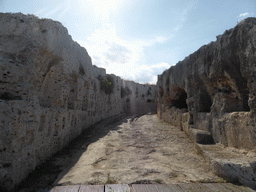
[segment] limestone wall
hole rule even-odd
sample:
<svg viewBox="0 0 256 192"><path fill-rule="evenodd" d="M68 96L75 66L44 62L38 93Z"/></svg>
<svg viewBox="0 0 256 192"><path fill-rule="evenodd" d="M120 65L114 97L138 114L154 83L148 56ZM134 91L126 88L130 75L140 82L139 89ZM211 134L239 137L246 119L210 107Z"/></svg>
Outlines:
<svg viewBox="0 0 256 192"><path fill-rule="evenodd" d="M161 74L158 78L158 113L159 117L164 117L170 121L173 117L175 112L170 108L183 109L183 112L179 112L187 122L182 122L186 129L191 126L194 128L209 131L212 135L215 141L225 145L239 148L254 149L256 146L255 131L256 133L256 104L256 51L256 18L247 18L239 23L232 29L225 31L223 35L219 35L216 41L203 46L194 53ZM184 115L187 111L188 115Z"/></svg>
<svg viewBox="0 0 256 192"><path fill-rule="evenodd" d="M105 69L98 68L92 65L91 60L86 50L73 41L67 30L58 22L46 19L39 19L32 15L28 16L20 14L6 14L0 13L0 115L0 191L3 190L11 189L26 177L35 167L43 162L53 154L62 148L89 126L105 118L123 113L125 108L122 104L124 98L121 98L121 91L124 81L120 78L114 75L107 75ZM141 88L139 84L133 83L133 87ZM136 97L132 103L136 104ZM138 92L145 93L144 89Z"/></svg>
<svg viewBox="0 0 256 192"><path fill-rule="evenodd" d="M143 84L139 84L132 81L127 81L123 80L122 85L122 92L121 94L123 109L126 113L143 114L150 112L152 113L156 113L157 109L157 97L156 99L157 93L157 88L155 85Z"/></svg>

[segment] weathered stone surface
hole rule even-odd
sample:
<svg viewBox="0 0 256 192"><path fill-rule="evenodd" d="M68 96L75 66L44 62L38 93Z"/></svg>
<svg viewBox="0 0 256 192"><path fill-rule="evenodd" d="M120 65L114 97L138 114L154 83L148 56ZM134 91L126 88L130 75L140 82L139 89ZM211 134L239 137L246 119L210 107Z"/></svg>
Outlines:
<svg viewBox="0 0 256 192"><path fill-rule="evenodd" d="M255 119L255 114L256 108L255 104L256 86L256 28L256 18L247 18L239 23L232 29L228 30L222 35L218 36L216 41L203 46L194 53L190 55L176 65L167 70L158 77L159 96L158 105L158 115L163 117L164 109L174 107L181 109L185 109L183 113L187 110L189 114L188 125L194 125L196 129L201 129L209 132L213 135L215 142L219 142L227 146L251 149L256 148L255 130L256 132Z"/></svg>
<svg viewBox="0 0 256 192"><path fill-rule="evenodd" d="M197 144L198 150L200 150L202 154L209 162L211 169L215 174L224 178L231 182L237 183L241 183L254 189L256 189L256 181L255 183L256 177L255 172L256 158L255 151L241 150L235 148L229 147L225 147L221 144L211 145L203 145Z"/></svg>
<svg viewBox="0 0 256 192"><path fill-rule="evenodd" d="M171 107L163 105L158 105L158 107L157 109L159 118L160 118L169 123L183 130L182 121L183 123L182 117L183 113L184 113L188 110L184 109L178 109L175 107Z"/></svg>
<svg viewBox="0 0 256 192"><path fill-rule="evenodd" d="M101 120L124 112L122 103L121 90L124 81L120 78L114 75L106 75L105 69L98 68L92 65L91 60L86 50L73 41L67 30L58 22L47 19L39 19L32 15L27 16L22 14L6 14L0 13L0 132L0 189L11 189L23 179L33 170L46 159L59 150L77 136L85 129L89 126ZM134 83L134 87L141 88L142 85L138 85ZM146 85L147 89L155 87ZM155 97L154 92L152 92L152 97Z"/></svg>
<svg viewBox="0 0 256 192"><path fill-rule="evenodd" d="M220 178L214 175L209 169L203 158L197 155L193 144L189 139L184 132L162 121L155 115L144 115L136 118L123 119L115 124L107 125L102 125L97 129L107 133L99 139L97 135L92 136L93 142L83 144L87 151L79 150L82 154L72 161L76 162L71 166L66 168L55 181L53 185L64 185L68 184L73 185L80 184L84 185L93 184L103 184L111 180L121 184L140 183L155 183L160 181L165 184L178 183L184 183L205 181L214 182L220 181Z"/></svg>
<svg viewBox="0 0 256 192"><path fill-rule="evenodd" d="M139 84L132 81L124 81L123 80L122 85L123 90L121 94L123 108L125 112L130 113L140 114L144 114L149 112L154 113L156 113L157 109L157 88L155 85L143 84Z"/></svg>
<svg viewBox="0 0 256 192"><path fill-rule="evenodd" d="M256 18L247 18L239 23L232 29L225 31L223 35L218 36L216 42L212 42L202 47L194 53L190 55L176 65L165 71L158 78L158 116L168 122L178 127L186 132L195 142L205 144L213 138L215 143L230 147L253 151L256 147L256 96ZM209 158L212 170L218 175L228 179L234 182L238 182L256 189L255 156L243 158L240 154L235 154L221 147L216 150L211 151L210 147L217 148L213 145L206 146L203 149L205 157ZM179 117L180 124L175 122L174 117ZM223 149L223 153L217 151Z"/></svg>

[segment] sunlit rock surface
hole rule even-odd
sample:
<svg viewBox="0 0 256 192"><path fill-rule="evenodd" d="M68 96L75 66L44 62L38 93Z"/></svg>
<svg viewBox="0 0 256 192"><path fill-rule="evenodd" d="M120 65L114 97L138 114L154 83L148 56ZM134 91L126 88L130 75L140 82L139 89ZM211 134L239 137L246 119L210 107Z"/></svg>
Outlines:
<svg viewBox="0 0 256 192"><path fill-rule="evenodd" d="M256 97L256 51L256 18L247 18L239 23L235 28L225 31L223 35L217 36L216 42L212 42L207 45L203 46L194 53L190 55L176 65L167 70L158 77L159 96L158 111L160 117L165 109L175 107L189 113L189 125L193 125L199 129L203 129L208 131L213 135L215 142L219 142L229 146L253 149L256 145L255 133L256 129L255 125Z"/></svg>
<svg viewBox="0 0 256 192"><path fill-rule="evenodd" d="M230 147L247 150L248 153L255 153L256 141L256 18L247 18L239 23L232 29L225 31L223 35L217 36L217 40L201 47L201 48L158 76L158 116L168 122L180 128L185 131L198 143L206 144L217 143L221 144L225 147ZM237 168L243 164L243 159L238 160L239 163L230 165L227 170L228 159L223 159L218 161L214 155L209 155L213 162L219 162L215 172L221 176L227 177L233 181L238 181L246 185L256 188L255 176L255 168L256 158L244 161L249 165L245 168Z"/></svg>
<svg viewBox="0 0 256 192"><path fill-rule="evenodd" d="M129 99L135 104L138 98L130 96L135 94L136 88L139 95L140 103L146 107L148 99L156 101L155 94L156 87L153 85L144 85L144 89L141 89L142 85L133 82L133 85L127 85L132 92L126 95L121 95L121 90L125 88L126 84L121 78L114 75L106 75L105 69L98 68L92 65L91 60L86 50L73 41L67 30L58 22L47 19L39 19L33 15L13 14L0 14L0 110L0 189L4 190L11 189L27 176L37 166L63 147L82 132L86 128L102 119L128 112L136 113L138 109L127 110L126 100ZM149 95L146 94L148 89L152 89ZM156 102L154 102L155 106L156 111ZM144 96L142 100L142 93Z"/></svg>

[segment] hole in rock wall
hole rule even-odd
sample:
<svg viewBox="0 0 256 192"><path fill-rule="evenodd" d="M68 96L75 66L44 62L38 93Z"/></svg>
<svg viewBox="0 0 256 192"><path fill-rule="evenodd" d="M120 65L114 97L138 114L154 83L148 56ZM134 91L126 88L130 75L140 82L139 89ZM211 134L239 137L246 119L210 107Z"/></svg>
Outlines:
<svg viewBox="0 0 256 192"><path fill-rule="evenodd" d="M243 111L250 111L249 104L248 106L249 93L247 85L247 81L243 78L241 77L235 78L234 76L233 80L231 77L221 77L217 82L218 87L215 88L215 93L219 96L215 98L217 98L217 102L221 105L223 104L223 99L225 103L224 107L226 112Z"/></svg>
<svg viewBox="0 0 256 192"><path fill-rule="evenodd" d="M45 125L46 119L45 115L41 115L40 118L40 122L38 131L41 132L39 131L43 131Z"/></svg>
<svg viewBox="0 0 256 192"><path fill-rule="evenodd" d="M225 107L224 107L226 112L243 111L248 111L250 110L248 102L249 96L249 88L254 86L250 83L250 78L246 77L243 76L241 72L240 65L238 62L239 58L235 57L233 57L227 62L221 63L224 67L224 74L220 76L214 77L217 79L213 79L216 83L217 87L215 87L215 94L218 94L221 99L222 97L225 102Z"/></svg>
<svg viewBox="0 0 256 192"><path fill-rule="evenodd" d="M80 61L79 70L79 74L83 76L84 74L85 76L85 71Z"/></svg>
<svg viewBox="0 0 256 192"><path fill-rule="evenodd" d="M249 94L248 93L244 95L243 100L243 110L249 112L250 110L249 103L248 102L249 98Z"/></svg>
<svg viewBox="0 0 256 192"><path fill-rule="evenodd" d="M147 99L147 102L149 103L153 102L149 99Z"/></svg>
<svg viewBox="0 0 256 192"><path fill-rule="evenodd" d="M241 96L242 94L242 99L243 111L250 111L249 102L249 89L247 81L244 81L243 84L243 90ZM248 82L250 82L249 80ZM252 84L253 86L253 83Z"/></svg>
<svg viewBox="0 0 256 192"><path fill-rule="evenodd" d="M148 96L152 95L150 91L151 90L147 90L147 96Z"/></svg>
<svg viewBox="0 0 256 192"><path fill-rule="evenodd" d="M77 91L78 93L77 89L78 91L77 85L78 87L77 80L77 76L75 75L73 75L69 82L70 88L70 90L68 100L68 104L67 108L70 109L74 109L75 107L75 102L77 99Z"/></svg>
<svg viewBox="0 0 256 192"><path fill-rule="evenodd" d="M0 99L5 100L21 100L22 99L21 96L16 96L11 93L7 92L2 92L4 93L0 93Z"/></svg>
<svg viewBox="0 0 256 192"><path fill-rule="evenodd" d="M74 90L75 89L70 90L70 92L68 100L68 107L67 105L68 109L74 109L74 101L75 97Z"/></svg>
<svg viewBox="0 0 256 192"><path fill-rule="evenodd" d="M159 96L162 97L163 97L164 93L164 89L160 86L159 87Z"/></svg>
<svg viewBox="0 0 256 192"><path fill-rule="evenodd" d="M176 100L172 100L172 106L174 106L180 109L187 108L188 108L186 101L187 97L187 92L186 94L185 90L181 89L178 91L182 91L181 92L178 99Z"/></svg>
<svg viewBox="0 0 256 192"><path fill-rule="evenodd" d="M11 167L12 164L10 163L3 163L3 168L6 168Z"/></svg>
<svg viewBox="0 0 256 192"><path fill-rule="evenodd" d="M212 100L210 94L205 90L201 90L200 93L200 99L199 108L200 106L199 112L210 112L212 104Z"/></svg>
<svg viewBox="0 0 256 192"><path fill-rule="evenodd" d="M137 99L138 97L138 93L139 95L138 91L138 87L136 87L136 92L135 93Z"/></svg>
<svg viewBox="0 0 256 192"><path fill-rule="evenodd" d="M132 94L132 92L129 87L125 86L127 87L123 87L122 85L121 90L121 98L125 98L123 97L128 96Z"/></svg>
<svg viewBox="0 0 256 192"><path fill-rule="evenodd" d="M189 115L189 120L188 124L191 125L195 124L194 123L194 119L193 114L189 114L190 116Z"/></svg>
<svg viewBox="0 0 256 192"><path fill-rule="evenodd" d="M62 129L66 128L65 127L65 121L66 123L65 118L66 117L63 117L62 124Z"/></svg>

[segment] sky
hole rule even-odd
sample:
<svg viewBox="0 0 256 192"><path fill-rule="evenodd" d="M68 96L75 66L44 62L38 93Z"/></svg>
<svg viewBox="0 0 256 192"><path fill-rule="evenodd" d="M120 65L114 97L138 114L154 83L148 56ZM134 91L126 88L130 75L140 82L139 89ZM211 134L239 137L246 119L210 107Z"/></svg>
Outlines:
<svg viewBox="0 0 256 192"><path fill-rule="evenodd" d="M197 50L202 46L216 40L216 36L223 34L225 30L232 28L240 21L248 17L256 17L256 0L146 0L43 0L0 0L0 12L10 12L15 13L20 12L24 14L33 14L41 18L49 18L61 22L68 30L74 41L78 42L81 46L85 47L92 59L92 64L106 69L107 73L111 73L119 76L127 80L132 80L141 83L146 83L155 84L157 80L157 76L166 70Z"/></svg>

